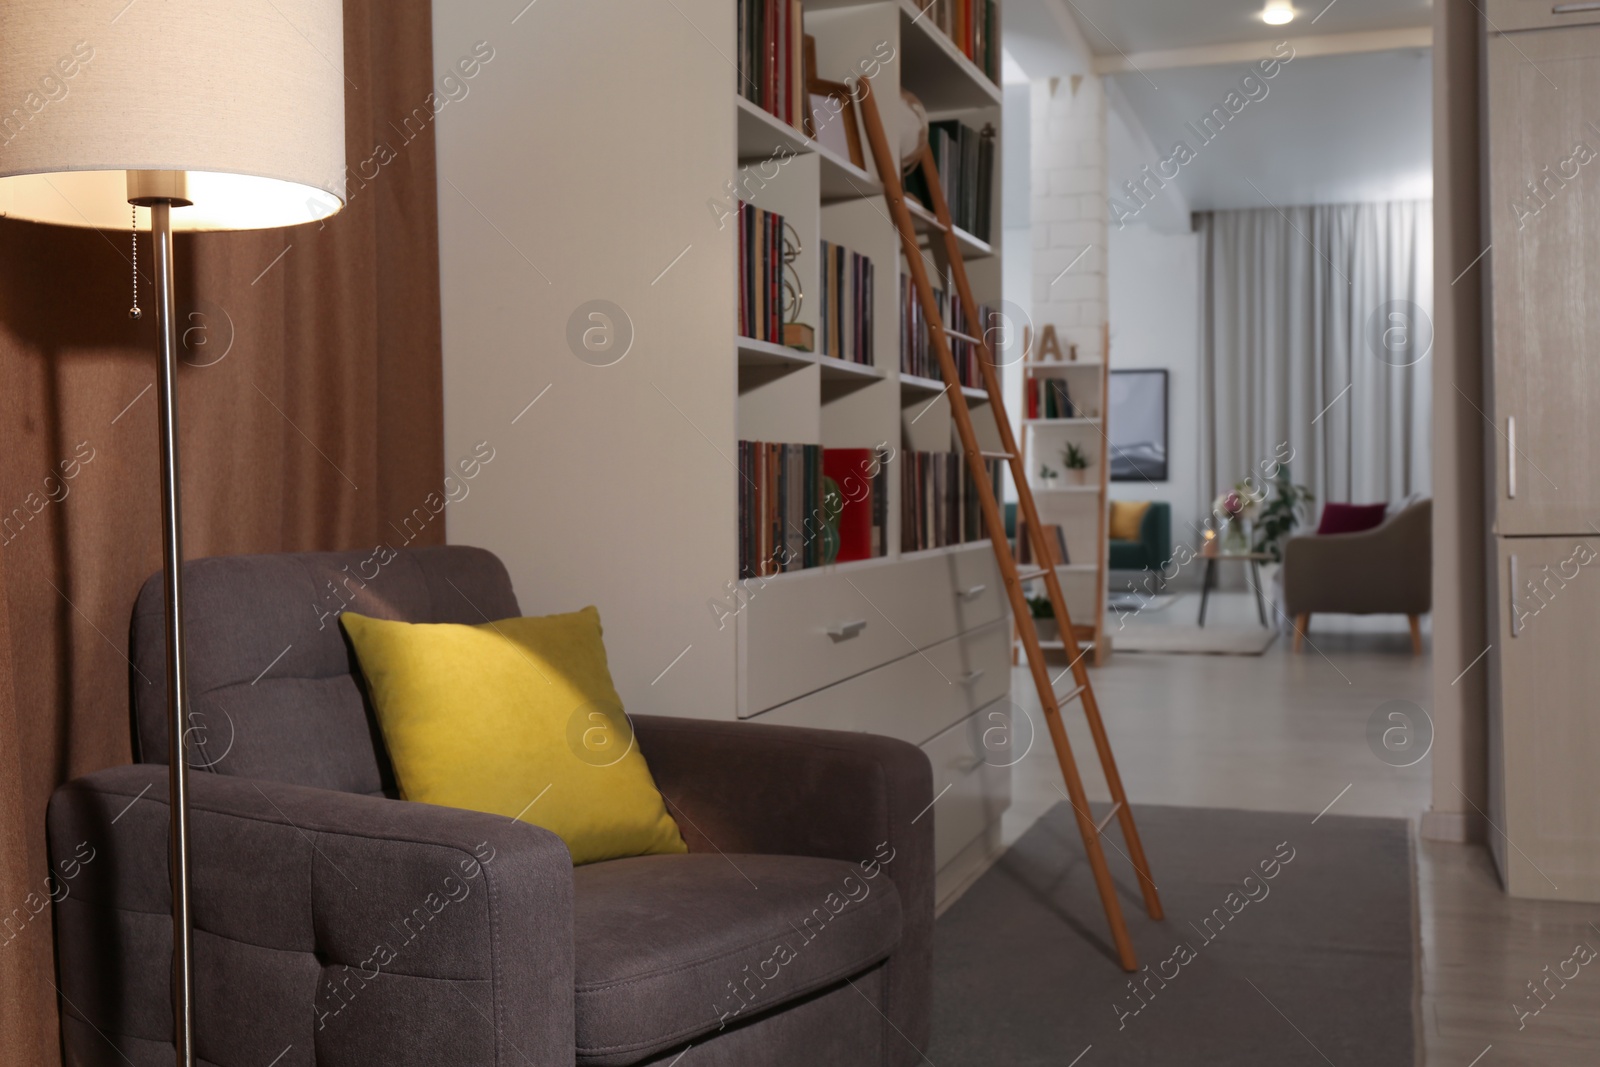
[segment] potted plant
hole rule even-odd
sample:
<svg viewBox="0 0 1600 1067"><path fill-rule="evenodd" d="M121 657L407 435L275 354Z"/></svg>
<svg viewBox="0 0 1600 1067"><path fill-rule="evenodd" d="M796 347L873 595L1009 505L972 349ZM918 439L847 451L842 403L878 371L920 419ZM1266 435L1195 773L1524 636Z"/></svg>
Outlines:
<svg viewBox="0 0 1600 1067"><path fill-rule="evenodd" d="M1269 493L1269 498L1260 511L1254 526L1254 550L1269 555L1273 563L1281 563L1285 544L1306 513L1306 509L1315 499L1314 495L1306 486L1293 484L1290 479L1288 467L1282 465Z"/></svg>
<svg viewBox="0 0 1600 1067"><path fill-rule="evenodd" d="M1042 464L1040 471L1040 483L1042 488L1050 489L1055 488L1060 478L1060 473L1046 465Z"/></svg>
<svg viewBox="0 0 1600 1067"><path fill-rule="evenodd" d="M1048 596L1026 598L1028 603L1038 637L1040 641L1049 641L1060 640L1059 627L1053 613L1053 608Z"/></svg>
<svg viewBox="0 0 1600 1067"><path fill-rule="evenodd" d="M1088 483L1089 461L1084 451L1075 444L1068 443L1063 452L1063 462L1069 473L1069 477L1075 485L1083 485Z"/></svg>

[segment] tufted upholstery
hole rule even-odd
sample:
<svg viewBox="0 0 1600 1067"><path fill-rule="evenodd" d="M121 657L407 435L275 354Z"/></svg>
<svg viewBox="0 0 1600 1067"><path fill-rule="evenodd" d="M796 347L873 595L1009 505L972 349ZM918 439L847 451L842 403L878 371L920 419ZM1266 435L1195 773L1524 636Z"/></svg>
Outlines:
<svg viewBox="0 0 1600 1067"><path fill-rule="evenodd" d="M393 799L385 754L335 615L344 607L391 619L476 623L518 612L504 566L483 550L454 547L394 553L340 553L200 560L185 565L193 739L191 794L197 1061L213 1067L385 1067L674 1064L678 1067L917 1063L929 1029L933 895L932 819L913 821L932 801L931 768L916 747L867 735L644 716L633 718L639 744L690 845L690 855L595 863L575 872L559 838L526 822ZM60 788L49 805L64 1048L69 1067L172 1062L166 766L152 762L101 771ZM150 761L166 756L160 589L152 578L134 610L131 679L138 749ZM757 979L792 928L799 958ZM828 895L853 884L868 890L836 912Z"/></svg>

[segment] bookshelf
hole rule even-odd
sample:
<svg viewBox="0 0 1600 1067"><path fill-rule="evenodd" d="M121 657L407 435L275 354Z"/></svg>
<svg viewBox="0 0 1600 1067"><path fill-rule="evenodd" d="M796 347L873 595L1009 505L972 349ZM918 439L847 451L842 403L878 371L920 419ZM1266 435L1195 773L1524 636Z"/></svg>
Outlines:
<svg viewBox="0 0 1600 1067"><path fill-rule="evenodd" d="M956 448L944 383L900 373L899 244L870 158L861 166L741 96L728 58L737 56L736 0L680 0L667 6L614 0L532 7L511 32L480 5L440 0L434 12L436 54L451 57L486 39L498 52L466 102L450 105L437 119L447 456L489 440L497 458L446 513L449 541L491 548L508 564L524 611L533 614L599 607L614 679L629 711L863 730L904 738L928 752L942 797L936 829L941 894L975 877L998 847L998 822L1010 799L1008 757L985 749L984 736L1010 715L1009 616L988 542L902 553L900 456ZM740 440L861 449L890 447L886 556L743 580L739 579ZM810 298L823 240L872 259L872 366L739 336L736 198L783 216L801 246L793 264L807 292L797 320L816 329L820 301ZM803 10L821 78L842 82L876 55L879 101L897 99L902 83L918 93L932 118L1000 129L1001 90L911 3L808 0ZM995 151L990 240L958 232L978 300L1000 303L1000 151ZM631 343L622 359L589 358L573 345L595 300L620 309ZM973 409L987 449L1000 444L986 401Z"/></svg>
<svg viewBox="0 0 1600 1067"><path fill-rule="evenodd" d="M1096 666L1103 665L1111 649L1104 625L1108 581L1109 479L1108 435L1105 430L1109 383L1106 360L1075 360L1075 345L1059 360L1038 360L1030 351L1020 365L1024 378L1021 448L1042 523L1061 526L1072 565L1057 568L1068 609L1074 620L1074 638L1040 642L1043 647L1076 655L1087 648ZM1028 397L1036 382L1041 387L1061 383L1076 408L1072 417L1035 417L1028 414ZM1068 444L1076 445L1091 461L1086 484L1045 484L1040 471L1045 464L1065 476L1062 454ZM1032 583L1042 590L1042 580Z"/></svg>

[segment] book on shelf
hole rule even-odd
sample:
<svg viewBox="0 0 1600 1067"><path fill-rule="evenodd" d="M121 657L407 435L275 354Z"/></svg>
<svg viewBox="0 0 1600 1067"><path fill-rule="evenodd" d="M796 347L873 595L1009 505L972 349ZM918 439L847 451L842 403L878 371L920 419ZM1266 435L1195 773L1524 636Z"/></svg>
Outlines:
<svg viewBox="0 0 1600 1067"><path fill-rule="evenodd" d="M785 337L781 319L782 301L783 245L784 220L781 216L741 201L738 212L739 274L738 329L741 336L782 345Z"/></svg>
<svg viewBox="0 0 1600 1067"><path fill-rule="evenodd" d="M928 133L929 144L952 221L957 227L986 242L990 240L993 172L995 161L995 131L991 124L977 131L955 119L931 122ZM919 168L907 179L906 190L932 211L933 206L924 171Z"/></svg>
<svg viewBox="0 0 1600 1067"><path fill-rule="evenodd" d="M823 471L838 490L838 552L835 562L847 562L887 556L888 467L878 450L866 448L828 448L823 451Z"/></svg>
<svg viewBox="0 0 1600 1067"><path fill-rule="evenodd" d="M998 85L1001 81L1000 42L1000 18L997 0L915 0L916 6L924 11L923 16L946 35L968 59L972 60L992 82Z"/></svg>
<svg viewBox="0 0 1600 1067"><path fill-rule="evenodd" d="M875 448L826 449L818 445L742 441L738 442L739 488L739 574L741 579L793 572L832 563L880 557L887 554L887 465ZM830 529L837 533L837 552L832 554Z"/></svg>
<svg viewBox="0 0 1600 1067"><path fill-rule="evenodd" d="M1071 398L1067 381L1061 378L1050 377L1046 378L1030 377L1025 380L1027 417L1034 419L1067 419L1083 417Z"/></svg>
<svg viewBox="0 0 1600 1067"><path fill-rule="evenodd" d="M801 0L737 0L738 78L740 95L786 123L802 130L806 105L803 56L804 35Z"/></svg>
<svg viewBox="0 0 1600 1067"><path fill-rule="evenodd" d="M900 369L902 373L942 381L943 375L929 333L928 325L915 289L907 275L900 274ZM982 388L981 345L951 336L949 342L961 384L967 387ZM983 336L979 324L968 323L961 300L952 298L948 290L934 289L933 294L948 330L974 337ZM978 312L981 322L994 322L995 312L987 305L979 305Z"/></svg>
<svg viewBox="0 0 1600 1067"><path fill-rule="evenodd" d="M820 271L819 329L820 353L858 364L873 365L873 298L874 274L871 259L833 243L822 240L819 245Z"/></svg>
<svg viewBox="0 0 1600 1067"><path fill-rule="evenodd" d="M957 452L904 452L902 456L901 551L910 552L975 542L985 537L977 487L962 455ZM1000 485L1001 460L987 460L986 464L991 487Z"/></svg>
<svg viewBox="0 0 1600 1067"><path fill-rule="evenodd" d="M819 564L822 554L821 538L808 535L822 509L822 447L813 445L741 441L737 444L740 479L739 534L739 577L750 578L801 570Z"/></svg>

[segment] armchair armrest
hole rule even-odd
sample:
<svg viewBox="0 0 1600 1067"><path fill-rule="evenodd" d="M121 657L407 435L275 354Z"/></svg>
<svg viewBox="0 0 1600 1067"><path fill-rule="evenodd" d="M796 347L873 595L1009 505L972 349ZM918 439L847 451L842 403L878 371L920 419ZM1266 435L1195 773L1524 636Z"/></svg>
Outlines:
<svg viewBox="0 0 1600 1067"><path fill-rule="evenodd" d="M571 1064L573 1044L572 862L561 840L543 829L485 814L208 773L190 775L194 982L197 1054L211 1062L306 1065ZM154 1062L172 1044L167 776L165 765L141 764L106 770L64 785L51 799L48 815L50 850L63 878L55 895L64 1036L70 1062L122 1062L112 1044L131 1062Z"/></svg>
<svg viewBox="0 0 1600 1067"><path fill-rule="evenodd" d="M934 862L932 770L926 755L914 745L878 735L673 717L632 716L639 745L691 851L808 855L877 866L891 877L902 902L903 932L888 984L885 1011L916 1046L922 1047L931 1022L931 938L934 915Z"/></svg>

